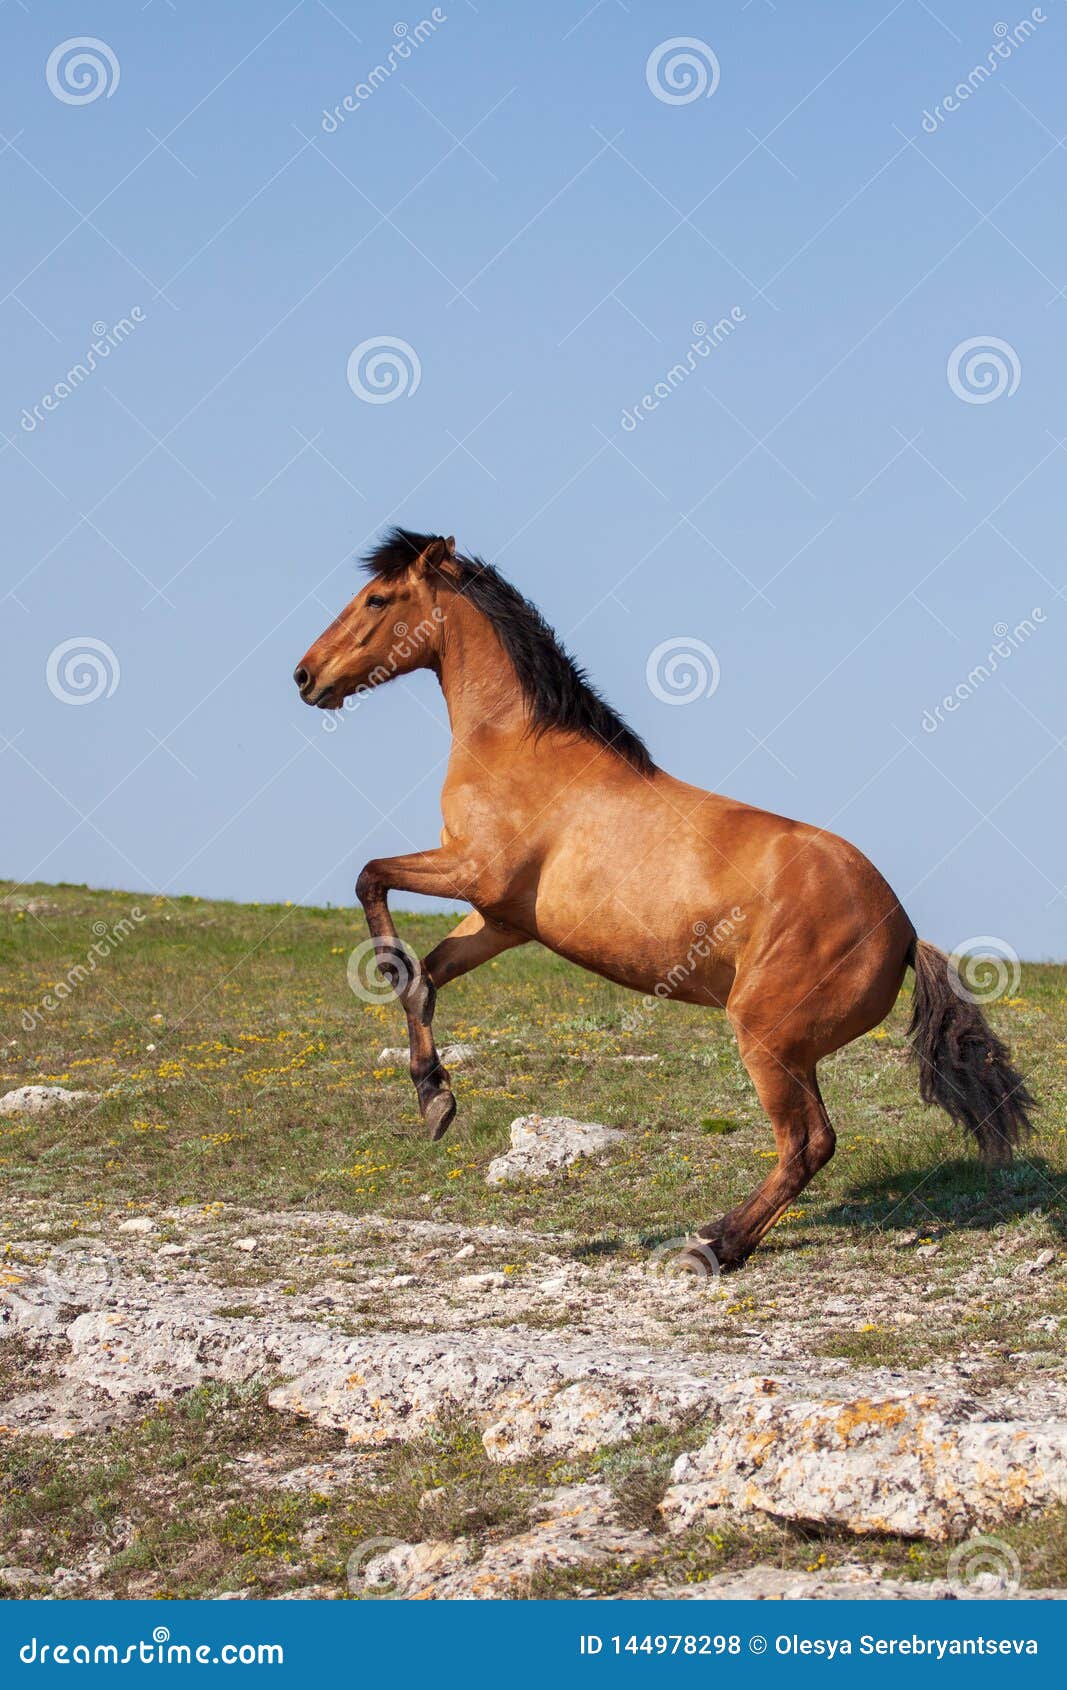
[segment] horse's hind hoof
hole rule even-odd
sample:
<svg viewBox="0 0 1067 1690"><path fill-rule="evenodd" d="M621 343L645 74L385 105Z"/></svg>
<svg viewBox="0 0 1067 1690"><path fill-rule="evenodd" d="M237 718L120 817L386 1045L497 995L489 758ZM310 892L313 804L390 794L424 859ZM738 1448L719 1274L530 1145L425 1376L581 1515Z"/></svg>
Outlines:
<svg viewBox="0 0 1067 1690"><path fill-rule="evenodd" d="M439 1141L445 1134L452 1122L456 1113L456 1101L453 1093L449 1090L441 1090L434 1095L427 1107L424 1118L430 1130L430 1135L433 1142Z"/></svg>
<svg viewBox="0 0 1067 1690"><path fill-rule="evenodd" d="M740 1250L730 1241L723 1223L719 1221L700 1228L696 1236L698 1248L701 1252L707 1251L717 1263L719 1273L735 1270L743 1266L750 1252Z"/></svg>
<svg viewBox="0 0 1067 1690"><path fill-rule="evenodd" d="M713 1281L718 1279L721 1268L719 1260L709 1244L698 1237L691 1240L686 1247L670 1260L669 1272L673 1275L687 1275L699 1280Z"/></svg>

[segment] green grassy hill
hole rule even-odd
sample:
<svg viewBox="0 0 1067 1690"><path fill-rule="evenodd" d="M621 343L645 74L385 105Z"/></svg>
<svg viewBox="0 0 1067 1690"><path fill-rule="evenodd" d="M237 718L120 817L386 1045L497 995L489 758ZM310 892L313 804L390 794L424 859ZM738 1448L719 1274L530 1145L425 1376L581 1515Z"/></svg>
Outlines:
<svg viewBox="0 0 1067 1690"><path fill-rule="evenodd" d="M404 1061L380 1061L380 1050L405 1043L404 1017L394 999L364 1003L347 985L346 960L366 934L359 911L205 901L0 882L0 1089L50 1081L106 1094L97 1108L78 1117L3 1122L0 1148L6 1191L70 1204L239 1201L273 1207L304 1205L401 1215L525 1222L631 1247L700 1222L734 1202L764 1174L774 1145L723 1014L667 1003L642 1012L642 1000L531 945L514 951L447 988L438 1002L437 1043L470 1042L478 1056L453 1074L460 1110L448 1137L435 1147L424 1136ZM1067 967L1025 964L1018 993L989 1008L1043 1105L1038 1138L1015 1171L992 1179L973 1164L947 1120L920 1105L903 1035L911 980L889 1021L821 1066L822 1087L840 1139L838 1154L774 1235L775 1244L848 1242L866 1230L942 1223L976 1232L1040 1207L1056 1211L1067 1165ZM483 1169L506 1146L509 1121L535 1109L625 1126L634 1131L631 1154L608 1171L582 1165L553 1194L487 1190ZM401 934L423 955L452 924L452 917L401 915Z"/></svg>

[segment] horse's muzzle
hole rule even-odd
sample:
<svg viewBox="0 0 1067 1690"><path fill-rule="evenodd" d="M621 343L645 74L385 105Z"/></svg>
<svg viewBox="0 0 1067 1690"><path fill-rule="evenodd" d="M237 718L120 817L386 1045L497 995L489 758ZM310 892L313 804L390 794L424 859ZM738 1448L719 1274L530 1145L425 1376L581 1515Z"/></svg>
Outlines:
<svg viewBox="0 0 1067 1690"><path fill-rule="evenodd" d="M305 665L300 665L294 672L293 678L304 702L312 706L327 708L333 707L331 701L335 690L332 684L319 687L315 677Z"/></svg>

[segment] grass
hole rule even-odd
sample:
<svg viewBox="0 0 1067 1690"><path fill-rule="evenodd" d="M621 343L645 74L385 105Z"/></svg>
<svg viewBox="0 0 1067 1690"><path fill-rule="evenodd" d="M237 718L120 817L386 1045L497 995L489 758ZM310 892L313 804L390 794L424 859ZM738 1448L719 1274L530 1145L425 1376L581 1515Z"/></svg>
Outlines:
<svg viewBox="0 0 1067 1690"><path fill-rule="evenodd" d="M629 1032L621 1025L635 998L533 946L510 953L449 987L438 1004L438 1042L471 1042L479 1058L455 1075L460 1114L439 1147L425 1139L404 1065L378 1062L379 1049L403 1043L403 1018L395 1003L365 1004L347 986L345 963L363 928L353 911L152 898L67 887L21 887L16 895L0 881L0 1084L55 1083L107 1092L101 1105L77 1119L7 1120L0 1131L0 1165L10 1195L61 1197L70 1206L165 1204L241 1201L276 1208L300 1205L423 1217L429 1205L447 1219L498 1222L633 1244L675 1232L733 1203L764 1175L774 1144L722 1014L680 1005L660 1006ZM990 1011L1044 1104L1040 1140L1015 1171L996 1180L959 1158L959 1143L943 1118L920 1106L903 1036L909 990L887 1024L822 1065L822 1085L839 1134L839 1153L786 1226L813 1228L826 1243L866 1228L944 1225L980 1231L1041 1208L1061 1222L1067 1090L1067 967L1027 966L1019 994ZM483 1169L506 1145L509 1121L531 1110L572 1113L632 1129L632 1148L609 1176L580 1164L546 1204L542 1193L486 1188ZM29 1032L21 1021L87 954L97 932L111 930L136 909L144 916L127 938ZM422 953L453 924L448 916L400 916L402 936ZM657 1063L610 1062L621 1054L657 1055Z"/></svg>
<svg viewBox="0 0 1067 1690"><path fill-rule="evenodd" d="M326 1473L339 1454L336 1436L294 1423L281 1426L258 1390L201 1386L119 1432L68 1443L28 1439L9 1454L0 1481L0 1562L32 1566L43 1574L80 1565L94 1569L91 1595L117 1597L201 1597L239 1590L264 1599L311 1584L322 1597L349 1598L363 1587L348 1571L384 1540L463 1539L476 1558L494 1539L520 1531L534 1495L549 1486L593 1479L614 1489L624 1523L655 1533L647 1554L603 1567L588 1564L535 1573L525 1593L533 1598L615 1594L649 1579L675 1587L759 1563L796 1571L824 1571L844 1560L906 1579L945 1577L951 1548L885 1537L845 1539L760 1519L669 1537L656 1511L676 1454L696 1439L650 1430L635 1442L582 1461L497 1466L487 1460L477 1431L460 1423L444 1424L434 1437L369 1453L357 1478L336 1489L287 1490L268 1479L250 1487L248 1466L268 1444L276 1461L319 1463ZM1018 1553L1025 1583L1032 1588L1067 1584L1067 1510L1059 1509L1041 1519L1002 1530L998 1537Z"/></svg>
<svg viewBox="0 0 1067 1690"><path fill-rule="evenodd" d="M526 1493L524 1471L491 1465L472 1429L447 1425L436 1438L368 1456L357 1478L340 1489L287 1489L261 1474L251 1484L249 1467L268 1447L274 1464L317 1463L328 1475L331 1459L339 1459L339 1438L271 1414L260 1390L200 1386L117 1433L85 1437L74 1443L24 1439L9 1453L0 1482L0 1560L25 1565L28 1540L33 1545L32 1566L45 1573L98 1560L107 1567L94 1582L94 1595L196 1597L234 1588L269 1597L297 1582L323 1585L325 1593L348 1594L347 1562L361 1545L376 1537L477 1536L520 1516ZM437 1491L430 1507L419 1503L428 1491ZM153 1476L146 1496L144 1474Z"/></svg>
<svg viewBox="0 0 1067 1690"><path fill-rule="evenodd" d="M508 954L445 990L438 1005L437 1041L472 1043L478 1055L453 1075L460 1115L441 1146L425 1140L406 1070L377 1054L405 1040L396 1003L365 1004L348 989L345 962L365 933L357 911L211 902L0 882L0 1092L33 1082L101 1092L98 1106L39 1119L0 1117L1 1239L20 1240L47 1215L52 1243L145 1211L226 1204L492 1224L557 1236L559 1251L591 1264L632 1261L739 1200L768 1171L774 1143L722 1014L665 1004L625 1025L638 999L530 945ZM991 1177L966 1158L950 1124L920 1105L904 1038L911 982L886 1024L822 1065L820 1082L839 1135L839 1152L742 1275L732 1278L693 1341L720 1350L732 1331L795 1329L804 1352L893 1369L923 1366L950 1351L979 1358L976 1385L1011 1381L1022 1351L1032 1372L1062 1354L1067 1095L1067 967L1026 964L1017 993L988 1010L1042 1104L1038 1137L1012 1171ZM96 1553L110 1594L198 1594L242 1587L267 1595L308 1581L346 1595L345 1561L367 1536L488 1535L514 1528L538 1485L561 1482L560 1471L493 1467L470 1429L445 1428L439 1440L376 1453L337 1496L248 1485L245 1457L268 1448L281 1459L327 1462L338 1448L330 1435L268 1413L260 1396L196 1390L122 1432L59 1444L27 1436L6 1450L0 1561L52 1570ZM775 1527L664 1542L657 1569L685 1579L759 1559L806 1567L819 1557L875 1560L925 1576L942 1569L942 1551L890 1542L824 1544ZM484 1169L506 1146L510 1121L536 1109L626 1127L630 1141L607 1169L582 1163L550 1188L487 1188ZM610 1479L633 1523L652 1523L675 1447L664 1434L567 1470ZM1067 1531L1057 1515L1004 1533L1022 1555L1028 1583L1067 1581ZM219 1262L219 1282L234 1286L225 1317L250 1319L257 1260ZM8 1342L0 1350L0 1393L39 1383L34 1354ZM450 916L399 916L402 937L422 955L453 925ZM863 1318L826 1312L859 1288L883 1303ZM586 1568L545 1581L545 1595L598 1586ZM1019 1265L1050 1246L1059 1253L1050 1271L1019 1281ZM91 947L125 919L129 931L90 969ZM373 1327L374 1299L361 1311L356 1284L349 1318ZM568 1323L550 1312L530 1319L532 1331ZM895 1308L920 1311L901 1325Z"/></svg>

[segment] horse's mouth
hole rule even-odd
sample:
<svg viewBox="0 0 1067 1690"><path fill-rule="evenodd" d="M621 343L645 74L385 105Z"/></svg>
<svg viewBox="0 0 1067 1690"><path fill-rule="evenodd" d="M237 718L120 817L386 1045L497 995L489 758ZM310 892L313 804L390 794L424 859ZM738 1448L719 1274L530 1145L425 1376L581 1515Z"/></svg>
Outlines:
<svg viewBox="0 0 1067 1690"><path fill-rule="evenodd" d="M302 701L309 706L323 708L338 708L343 701L343 695L335 683L317 684L315 674L305 663L301 663L294 672L293 678L297 686Z"/></svg>

